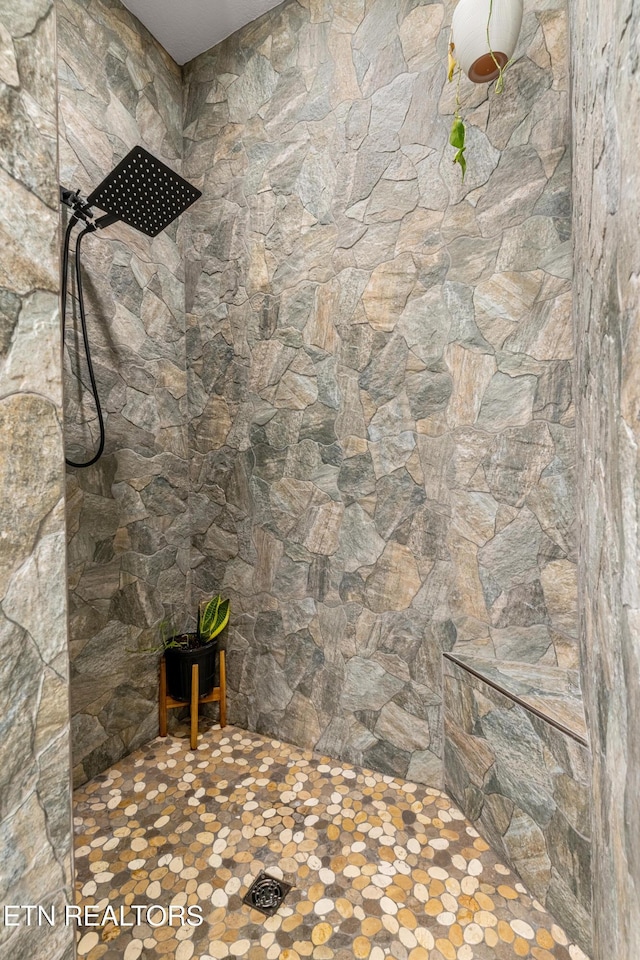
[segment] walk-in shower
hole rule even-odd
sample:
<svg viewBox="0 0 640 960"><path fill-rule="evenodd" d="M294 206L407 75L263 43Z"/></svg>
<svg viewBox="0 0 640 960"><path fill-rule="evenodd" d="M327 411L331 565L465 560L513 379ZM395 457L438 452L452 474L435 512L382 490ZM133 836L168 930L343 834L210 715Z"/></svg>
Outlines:
<svg viewBox="0 0 640 960"><path fill-rule="evenodd" d="M201 196L200 191L143 148L138 146L131 150L113 170L86 199L79 192L60 187L60 200L73 210L66 228L63 247L61 292L63 340L65 335L67 300L67 281L71 235L77 223L83 223L84 227L77 238L75 250L75 268L77 295L82 334L90 382L98 419L100 435L96 453L83 463L65 459L68 465L79 468L89 467L98 461L104 451L105 439L105 426L90 351L83 292L81 262L81 244L85 235L106 227L120 220L153 238L162 231ZM105 213L96 219L92 207L100 208Z"/></svg>

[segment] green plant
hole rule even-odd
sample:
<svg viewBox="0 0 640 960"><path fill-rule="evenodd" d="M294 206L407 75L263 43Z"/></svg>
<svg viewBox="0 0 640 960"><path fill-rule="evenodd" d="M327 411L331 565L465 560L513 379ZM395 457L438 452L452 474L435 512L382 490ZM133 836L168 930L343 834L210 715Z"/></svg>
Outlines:
<svg viewBox="0 0 640 960"><path fill-rule="evenodd" d="M466 168L466 160L465 156L466 144L466 128L461 115L460 86L462 71L455 58L455 45L450 37L448 52L448 81L451 83L457 71L457 79L455 109L449 140L450 145L457 149L452 161L460 165L463 183L465 178ZM509 66L514 62L513 57L504 66L498 61L492 48L490 36L490 26L493 9L493 0L490 0L486 29L487 43L491 57L498 71L498 76L495 83L495 94L501 94L504 89L504 75Z"/></svg>
<svg viewBox="0 0 640 960"><path fill-rule="evenodd" d="M496 79L495 90L496 94L502 94L504 87L504 74L509 67L515 60L511 59L503 66L497 59L492 48L490 36L490 24L493 11L493 0L490 0L486 31L487 43L491 57L495 65L499 72L498 78Z"/></svg>
<svg viewBox="0 0 640 960"><path fill-rule="evenodd" d="M198 608L198 625L195 633L178 633L173 614L158 623L159 643L131 652L144 653L159 653L173 649L192 649L199 646L205 646L218 636L228 623L230 615L230 600L217 595L208 600L201 601Z"/></svg>
<svg viewBox="0 0 640 960"><path fill-rule="evenodd" d="M466 159L464 155L466 148L466 129L460 114L460 84L462 71L458 64L457 69L458 78L456 92L456 107L450 133L449 142L457 151L452 161L459 164L461 168L462 178L463 183L466 171ZM450 60L449 69L449 81L452 81L452 70L455 70L456 64L452 52L453 45L451 42L449 56ZM450 61L453 60L453 68Z"/></svg>
<svg viewBox="0 0 640 960"><path fill-rule="evenodd" d="M159 636L159 643L155 643L148 647L141 647L137 649L127 648L127 653L160 653L167 649L175 648L182 646L174 638L174 627L173 616L171 615L159 622L157 629Z"/></svg>
<svg viewBox="0 0 640 960"><path fill-rule="evenodd" d="M167 649L178 648L182 646L175 635L176 629L174 625L173 618L169 617L162 620L158 626L158 630L160 637L160 643L157 647L151 648L151 652L159 652Z"/></svg>
<svg viewBox="0 0 640 960"><path fill-rule="evenodd" d="M197 633L199 639L203 644L211 642L227 625L230 613L230 601L218 595L207 601L203 601L199 604Z"/></svg>

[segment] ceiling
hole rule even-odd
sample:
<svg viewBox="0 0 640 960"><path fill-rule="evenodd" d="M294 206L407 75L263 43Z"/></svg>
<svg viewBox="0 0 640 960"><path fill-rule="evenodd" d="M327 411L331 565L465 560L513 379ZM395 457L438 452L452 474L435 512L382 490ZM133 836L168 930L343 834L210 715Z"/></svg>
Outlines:
<svg viewBox="0 0 640 960"><path fill-rule="evenodd" d="M279 4L282 0L123 0L124 5L147 27L178 64L183 64L221 41L243 26Z"/></svg>

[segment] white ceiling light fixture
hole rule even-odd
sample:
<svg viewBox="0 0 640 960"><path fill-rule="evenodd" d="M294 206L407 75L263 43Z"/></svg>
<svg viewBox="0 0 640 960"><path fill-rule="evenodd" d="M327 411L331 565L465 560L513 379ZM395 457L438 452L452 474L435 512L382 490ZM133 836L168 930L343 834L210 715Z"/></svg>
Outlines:
<svg viewBox="0 0 640 960"><path fill-rule="evenodd" d="M141 21L178 64L183 64L222 41L242 27L278 5L283 0L123 0L124 5Z"/></svg>

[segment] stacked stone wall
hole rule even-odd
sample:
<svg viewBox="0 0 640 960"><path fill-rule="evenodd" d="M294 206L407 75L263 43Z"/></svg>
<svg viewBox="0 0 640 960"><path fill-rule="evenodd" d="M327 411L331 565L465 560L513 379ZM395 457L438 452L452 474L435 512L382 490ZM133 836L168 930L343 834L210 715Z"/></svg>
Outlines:
<svg viewBox="0 0 640 960"><path fill-rule="evenodd" d="M59 324L59 227L56 126L56 23L52 0L24 0L20 3L0 2L0 304L0 852L0 904L34 904L63 917L65 906L73 901L69 767L69 728L64 476L62 416L62 373ZM50 929L7 924L0 922L0 956L17 960L72 960L73 930L61 923Z"/></svg>
<svg viewBox="0 0 640 960"><path fill-rule="evenodd" d="M567 14L561 1L527 4L517 62L510 68L502 96L463 80L460 91L468 127L467 174L463 184L448 142L456 88L445 81L452 3L403 0L292 0L187 65L185 172L205 193L190 215L186 254L193 582L197 594L219 587L232 596L235 613L230 638L231 713L235 723L391 773L434 784L442 781L442 651L451 649L572 669L577 666L571 299Z"/></svg>

